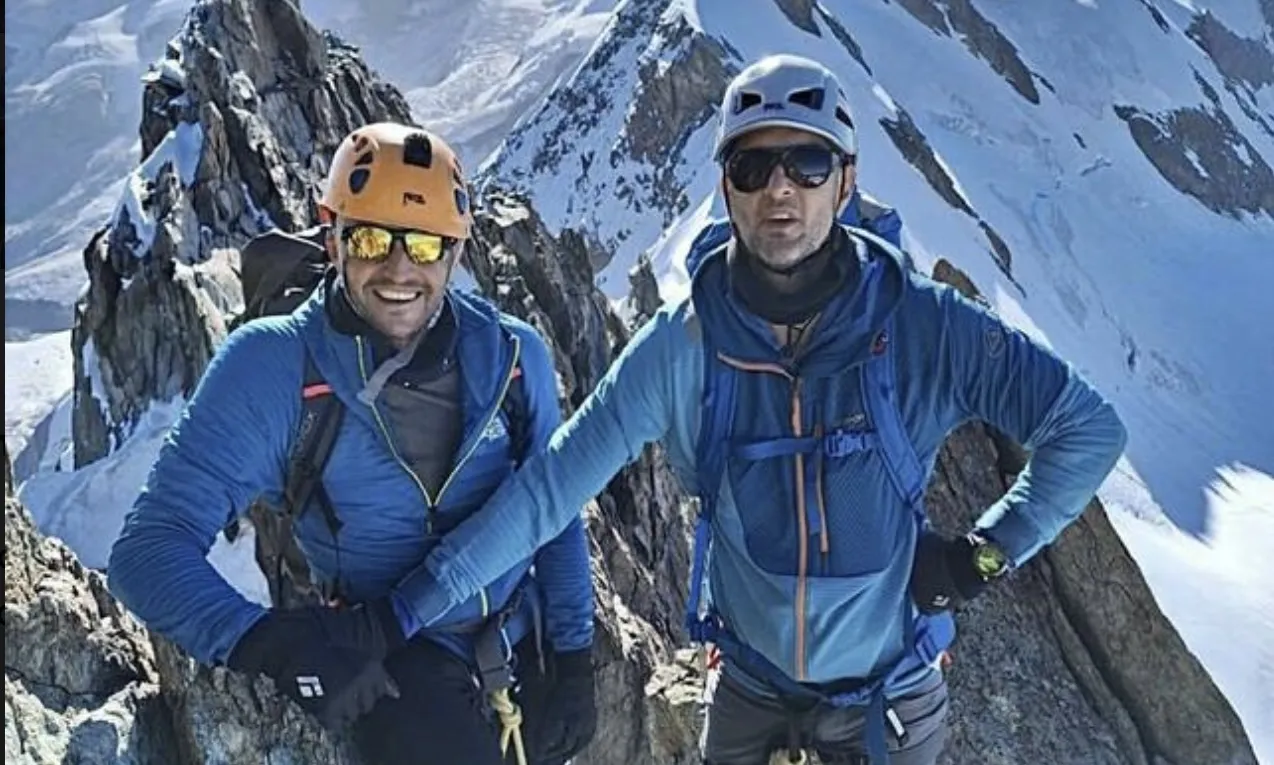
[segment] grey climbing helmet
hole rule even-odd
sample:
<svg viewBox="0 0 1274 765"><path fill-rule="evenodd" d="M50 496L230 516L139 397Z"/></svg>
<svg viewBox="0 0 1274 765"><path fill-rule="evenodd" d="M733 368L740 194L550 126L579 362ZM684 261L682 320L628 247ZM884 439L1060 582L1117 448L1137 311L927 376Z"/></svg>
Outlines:
<svg viewBox="0 0 1274 765"><path fill-rule="evenodd" d="M714 161L721 162L732 141L745 133L764 127L789 127L808 131L824 137L849 158L857 155L857 135L848 101L835 75L823 65L804 57L788 54L776 54L761 59L747 67L732 80L725 91L714 149Z"/></svg>

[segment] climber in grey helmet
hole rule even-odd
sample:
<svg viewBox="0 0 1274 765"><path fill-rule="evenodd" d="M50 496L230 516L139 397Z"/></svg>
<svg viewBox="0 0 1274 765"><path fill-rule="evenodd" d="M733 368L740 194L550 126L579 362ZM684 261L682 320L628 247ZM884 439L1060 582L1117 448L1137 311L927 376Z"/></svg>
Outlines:
<svg viewBox="0 0 1274 765"><path fill-rule="evenodd" d="M1077 518L1124 451L1125 429L1111 406L1077 371L1044 346L959 293L909 269L895 244L837 218L853 195L858 167L858 130L840 82L824 66L805 58L777 54L746 67L725 90L715 150L732 236L704 253L691 246L691 294L660 309L632 338L593 391L549 443L432 551L414 574L425 624L501 573L492 546L511 558L543 542L652 442L660 442L670 467L700 499L685 623L690 640L713 648L702 756L707 765L749 765L802 761L812 753L825 763L933 765L945 745L948 696L941 663L956 631L952 612L1034 557ZM1032 456L1009 490L955 535L938 534L926 521L923 495L946 435L968 420L981 420L1026 447Z"/></svg>

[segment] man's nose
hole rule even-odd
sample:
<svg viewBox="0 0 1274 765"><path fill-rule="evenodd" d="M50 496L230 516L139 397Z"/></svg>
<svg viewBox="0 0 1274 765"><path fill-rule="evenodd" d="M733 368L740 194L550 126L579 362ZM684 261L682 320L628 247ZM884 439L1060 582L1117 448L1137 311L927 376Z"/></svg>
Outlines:
<svg viewBox="0 0 1274 765"><path fill-rule="evenodd" d="M797 187L788 176L786 171L782 163L778 163L772 170L768 179L765 191L769 195L777 197L787 196L791 194L795 193Z"/></svg>
<svg viewBox="0 0 1274 765"><path fill-rule="evenodd" d="M408 278L412 276L415 265L411 261L401 240L395 239L392 244L389 254L383 266L383 271L388 275L400 278Z"/></svg>

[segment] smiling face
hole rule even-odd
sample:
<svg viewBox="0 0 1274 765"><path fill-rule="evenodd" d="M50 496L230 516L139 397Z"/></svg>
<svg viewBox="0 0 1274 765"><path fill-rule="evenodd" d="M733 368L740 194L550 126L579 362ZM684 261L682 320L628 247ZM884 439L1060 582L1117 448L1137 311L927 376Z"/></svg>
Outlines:
<svg viewBox="0 0 1274 765"><path fill-rule="evenodd" d="M743 244L760 262L773 271L786 272L796 267L823 244L830 231L838 210L852 190L855 179L855 167L845 163L823 138L801 130L784 127L767 127L748 133L738 139L727 160L724 188L732 221Z"/></svg>
<svg viewBox="0 0 1274 765"><path fill-rule="evenodd" d="M375 224L365 224L378 231L360 231L361 222L339 218L331 233L350 302L358 314L397 348L403 348L426 327L441 305L458 249L454 243L436 254L437 260L423 264L408 256L407 241L403 235L393 236L386 255L382 244L387 234ZM416 232L410 246L418 253L431 253L432 235Z"/></svg>

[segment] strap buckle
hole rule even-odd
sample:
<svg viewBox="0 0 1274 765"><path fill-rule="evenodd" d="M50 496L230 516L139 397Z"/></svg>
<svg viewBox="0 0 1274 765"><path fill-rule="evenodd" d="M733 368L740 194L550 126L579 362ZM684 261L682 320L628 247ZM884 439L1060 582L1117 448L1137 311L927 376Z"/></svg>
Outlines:
<svg viewBox="0 0 1274 765"><path fill-rule="evenodd" d="M824 455L829 458L842 458L854 453L876 447L876 434L871 431L862 431L836 430L824 435L822 444Z"/></svg>

